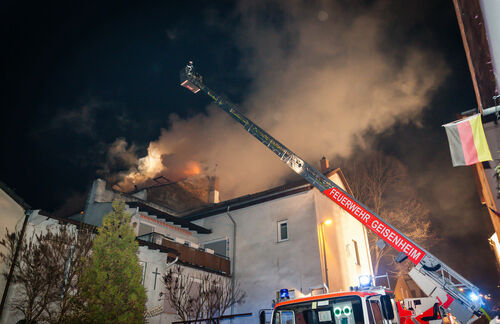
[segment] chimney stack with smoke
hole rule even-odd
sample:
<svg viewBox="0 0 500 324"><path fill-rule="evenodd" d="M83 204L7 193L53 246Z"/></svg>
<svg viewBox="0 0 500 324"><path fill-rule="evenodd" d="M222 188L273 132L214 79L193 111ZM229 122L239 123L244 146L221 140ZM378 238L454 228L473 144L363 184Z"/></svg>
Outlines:
<svg viewBox="0 0 500 324"><path fill-rule="evenodd" d="M326 173L330 168L329 161L324 155L320 161L320 170L322 173Z"/></svg>
<svg viewBox="0 0 500 324"><path fill-rule="evenodd" d="M219 197L219 178L216 176L212 176L214 177L210 177L209 192L208 199L208 203L210 203L214 204L220 202Z"/></svg>

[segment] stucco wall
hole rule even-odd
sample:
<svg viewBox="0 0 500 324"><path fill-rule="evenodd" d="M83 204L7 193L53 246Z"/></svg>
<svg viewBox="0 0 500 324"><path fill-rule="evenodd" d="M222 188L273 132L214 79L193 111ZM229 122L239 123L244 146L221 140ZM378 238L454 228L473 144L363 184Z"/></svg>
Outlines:
<svg viewBox="0 0 500 324"><path fill-rule="evenodd" d="M176 271L177 264L167 263L166 254L160 252L156 250L152 250L145 247L139 247L139 260L145 264L144 277L144 287L146 288L147 298L146 309L147 307L147 324L156 324L169 323L180 320L165 296L160 296L160 292L165 292L164 284L162 279L163 275L167 273L172 268ZM180 266L183 275L193 278L197 280L206 275L206 272L185 266ZM226 277L220 277L226 280L231 280Z"/></svg>
<svg viewBox="0 0 500 324"><path fill-rule="evenodd" d="M164 300L159 300L159 292L165 290L161 279L166 270L166 254L161 253L157 250L152 250L145 247L139 247L139 252L138 256L140 261L145 262L146 265L144 273L144 284L148 298L146 306L148 310L153 310L158 307L164 308ZM49 227L52 231L56 231L60 226L56 220L40 215L35 211L30 217L26 228L25 239L30 240L36 234L46 232ZM161 323L168 323L177 318L174 314L164 313L158 312L158 315L148 318L148 323L152 324ZM15 323L22 318L22 315L11 310L7 304L1 323ZM201 272L194 269L187 268L186 274L196 275ZM15 295L17 289L16 285L11 286L10 295L11 297ZM77 230L74 225L69 225L71 229ZM156 287L155 284L155 273L156 271Z"/></svg>
<svg viewBox="0 0 500 324"><path fill-rule="evenodd" d="M147 301L146 306L147 310L156 314L155 310L159 308L163 310L164 302L160 298L159 293L164 290L163 287L162 277L166 270L166 255L155 250L151 250L146 247L139 247L139 258L141 262L144 262L144 285L146 289L147 297ZM170 323L175 316L163 313L154 316L148 317L148 323L152 324L161 323L167 323L167 317ZM155 284L155 277L156 279L156 287Z"/></svg>
<svg viewBox="0 0 500 324"><path fill-rule="evenodd" d="M487 35L490 48L490 52L497 84L497 90L500 86L500 22L498 18L500 14L500 1L494 0L480 0L481 7L483 15L485 22L485 27Z"/></svg>
<svg viewBox="0 0 500 324"><path fill-rule="evenodd" d="M39 214L39 210L34 210L31 214L27 223L25 231L24 240L29 241L33 236L37 234L46 232L50 227L50 230L55 231L59 228L59 223L55 220ZM18 312L11 310L9 302L12 298L16 296L16 292L18 289L18 285L12 284L9 290L9 297L7 300L2 317L1 323L15 323L24 317ZM18 225L20 230L22 223Z"/></svg>
<svg viewBox="0 0 500 324"><path fill-rule="evenodd" d="M319 230L321 230L321 223L328 219L332 219L332 224L328 225L323 225L325 236L325 246L327 258L329 285L330 291L342 291L349 290L349 287L358 285L358 277L362 274L372 274L372 268L368 242L365 228L362 224L317 190L314 190L316 203ZM345 190L338 175L336 173L330 178L343 189ZM357 259L353 240L357 243L359 261L357 265Z"/></svg>
<svg viewBox="0 0 500 324"><path fill-rule="evenodd" d="M236 254L233 259L234 238L233 233L233 224L226 213L220 214L196 221L199 225L212 230L212 234L199 236L200 243L217 239L227 238L229 242L229 254L232 264L235 268L234 275L247 295L246 302L242 305L235 306L234 314L251 312L254 316L235 320L236 323L257 323L259 310L272 308L272 302L276 297L276 291L286 288L295 290L295 297L310 294L312 289L321 287L326 278L322 241L322 223L327 219L333 219L332 225L323 225L328 273L328 285L331 291L342 291L358 284L358 276L362 274L373 274L365 227L317 190L313 189L300 193L269 201L241 209L229 211L236 223ZM289 241L278 242L278 230L277 221L288 220ZM331 179L342 187L342 181L338 175L334 174ZM353 240L357 242L358 254L357 259Z"/></svg>
<svg viewBox="0 0 500 324"><path fill-rule="evenodd" d="M240 282L241 287L247 294L245 303L234 308L234 314L251 312L253 316L238 319L232 322L239 323L256 323L258 319L258 310L263 309L271 309L276 296L276 292L283 288L294 289L296 297L311 293L311 287L316 287L322 285L322 277L316 225L315 206L312 190L273 200L239 210L230 211L237 225L236 240L236 256L233 260L235 268L235 279ZM230 255L232 258L233 241L232 236L233 224L225 213L197 221L202 226L212 229L213 233L209 235L200 235L200 242L227 236L230 241ZM277 221L288 220L289 241L278 242Z"/></svg>
<svg viewBox="0 0 500 324"><path fill-rule="evenodd" d="M7 229L10 232L20 231L24 220L24 210L22 206L21 206L2 190L0 190L0 239L3 239L5 237ZM6 280L3 274L0 278L0 294L3 295L6 284ZM8 271L8 265L0 260L0 269L1 273ZM2 253L5 253L7 250L2 247L0 247Z"/></svg>

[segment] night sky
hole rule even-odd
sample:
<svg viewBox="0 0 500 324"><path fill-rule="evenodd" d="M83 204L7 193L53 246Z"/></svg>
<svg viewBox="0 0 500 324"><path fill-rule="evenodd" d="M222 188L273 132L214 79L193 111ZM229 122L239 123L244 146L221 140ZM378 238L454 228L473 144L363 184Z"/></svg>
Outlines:
<svg viewBox="0 0 500 324"><path fill-rule="evenodd" d="M487 239L493 232L489 217L479 203L470 168L452 168L444 130L439 126L455 119L456 113L477 107L452 1L426 1L419 4L395 1L293 1L257 1L250 4L244 1L157 1L141 2L87 1L81 3L26 1L7 1L2 4L2 98L0 179L34 208L55 211L68 200L82 198L95 177L116 178L137 164L138 158L145 156L150 142L184 141L169 148L173 162L196 160L207 170L217 163L224 187L224 169L228 170L226 198L265 189L283 182L290 172L280 165L258 148L240 156L257 169L230 169L230 160L254 140L242 132L240 143L231 142L230 153L219 147L236 126L212 108L208 97L191 93L179 86L179 70L191 59L211 86L225 93L262 126L310 162L315 162L324 154L331 158L337 155L347 156L357 153L350 148L351 137L397 158L407 166L415 190L431 211L432 223L443 240L432 252L488 293L497 294L498 275ZM326 110L309 110L307 102L314 103L315 90L328 92L330 83L336 98L346 95L340 102L325 95L335 110L331 121L363 126L340 129L347 136L338 147L328 140L339 131L334 127L317 127L313 116ZM244 186L248 174L265 173L268 167L278 174L273 181ZM196 136L211 138L209 142L195 146ZM319 88L311 86L320 76L324 81ZM357 77L361 80L359 90L354 89ZM384 100L374 101L381 92ZM307 142L318 144L313 150ZM394 91L384 92L394 86Z"/></svg>

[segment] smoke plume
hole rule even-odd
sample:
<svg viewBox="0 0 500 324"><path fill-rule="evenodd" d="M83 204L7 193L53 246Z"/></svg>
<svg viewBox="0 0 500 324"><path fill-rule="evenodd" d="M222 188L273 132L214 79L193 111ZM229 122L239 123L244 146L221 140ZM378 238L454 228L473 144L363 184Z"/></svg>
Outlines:
<svg viewBox="0 0 500 324"><path fill-rule="evenodd" d="M244 1L239 5L235 15L241 18L234 37L243 55L239 69L253 81L240 109L250 118L307 161L315 166L322 156L349 155L354 140L359 140L368 129L377 133L398 122L417 120L446 75L446 67L439 56L415 46L397 46L390 41L392 31L387 28L385 21L389 3L380 1L367 7L357 6L353 8L338 4L312 4L307 1ZM290 170L262 145L245 132L241 127L215 105L210 105L205 112L188 119L182 119L175 115L170 115L168 128L162 130L160 137L149 144L148 156L141 159L120 184L122 188L130 188L132 184L166 173L177 174L184 172L190 164L196 164L200 171L211 172L217 164L216 174L220 177L221 198L225 199L262 190L281 183L291 174ZM203 75L203 65L198 70ZM210 81L210 74L204 77Z"/></svg>

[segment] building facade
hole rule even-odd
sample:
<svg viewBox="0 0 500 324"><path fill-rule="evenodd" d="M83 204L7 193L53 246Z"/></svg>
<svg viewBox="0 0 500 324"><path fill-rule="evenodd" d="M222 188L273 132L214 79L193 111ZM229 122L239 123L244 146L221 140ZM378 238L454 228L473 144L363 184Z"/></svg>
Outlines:
<svg viewBox="0 0 500 324"><path fill-rule="evenodd" d="M361 224L317 190L312 188L309 184L302 182L298 184L280 187L252 195L220 203L205 209L184 216L184 218L212 231L213 233L198 235L201 247L208 243L221 242L220 245L226 247L227 255L231 260L232 273L247 295L246 303L234 307L234 314L252 313L252 317L241 318L238 323L256 323L261 311L271 310L278 297L280 289L288 289L292 297L302 297L328 291L341 291L357 285L358 276L362 274L373 274L366 231ZM327 176L346 191L350 190L340 170L331 171Z"/></svg>
<svg viewBox="0 0 500 324"><path fill-rule="evenodd" d="M73 223L100 226L104 216L112 210L111 204L114 199L123 199L131 216L131 225L135 230L139 244L139 257L143 272L143 282L147 292L147 323L169 323L179 319L163 294L165 290L162 277L173 266L180 266L184 274L197 280L208 273L238 284L246 296L243 303L235 305L224 315L247 315L235 317L232 321L236 323L255 323L269 315L274 305L278 301L280 289L287 289L291 298L317 294L329 291L349 290L349 286L356 286L359 274L373 274L366 231L364 226L307 183L303 181L226 201L218 202L218 185L215 179L203 178L200 184L208 184L203 195L190 198L187 186L179 183L158 185L128 194L121 193L109 187L104 180L98 179L93 182L83 211L68 218ZM37 214L29 219L28 226L30 232L58 224L61 220ZM338 169L325 174L346 191L350 191L342 172ZM172 197L184 200L178 206Z"/></svg>
<svg viewBox="0 0 500 324"><path fill-rule="evenodd" d="M7 232L12 233L22 230L25 218L25 213L31 207L27 204L9 188L2 182L0 180L0 239L4 238ZM12 293L9 288L12 283L8 283L6 278L2 275L0 278L0 290L2 295L1 304L1 309L0 322L3 322L6 312L6 306L12 295ZM8 264L0 260L0 273L8 273L10 269ZM2 246L0 246L0 251L3 255L8 251Z"/></svg>
<svg viewBox="0 0 500 324"><path fill-rule="evenodd" d="M463 116L475 113L481 113L486 137L493 160L475 164L471 166L480 199L490 217L492 225L491 236L489 240L496 257L498 271L500 271L500 219L499 215L500 201L500 176L498 170L500 163L500 144L498 140L500 132L500 127L498 123L500 108L500 32L498 16L500 12L500 3L495 0L453 0L458 23L471 76L472 83L478 107L462 113Z"/></svg>

